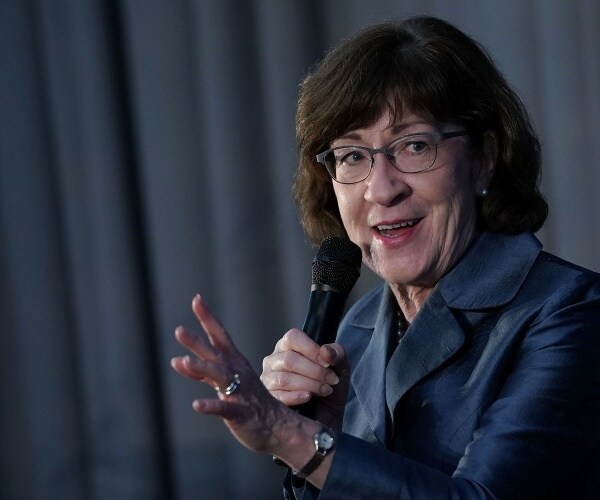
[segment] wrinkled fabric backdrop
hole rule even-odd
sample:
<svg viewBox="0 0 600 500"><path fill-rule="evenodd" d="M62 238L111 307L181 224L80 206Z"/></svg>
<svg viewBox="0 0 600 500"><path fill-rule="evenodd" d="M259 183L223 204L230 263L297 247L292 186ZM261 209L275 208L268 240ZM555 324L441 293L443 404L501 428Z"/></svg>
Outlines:
<svg viewBox="0 0 600 500"><path fill-rule="evenodd" d="M281 469L238 445L217 419L195 415L190 401L213 391L172 373L169 358L182 352L171 333L181 323L199 330L189 308L194 293L202 292L257 369L283 332L302 323L310 284L310 262L314 253L302 234L290 193L295 163L294 116L298 82L327 49L352 32L373 22L426 12L451 21L484 44L529 107L543 144L545 163L543 188L551 207L550 219L539 235L550 252L599 271L600 109L600 3L595 0L483 1L353 0L0 0L0 329L1 444L0 497L4 499L278 499ZM353 297L376 284L374 277L365 271Z"/></svg>

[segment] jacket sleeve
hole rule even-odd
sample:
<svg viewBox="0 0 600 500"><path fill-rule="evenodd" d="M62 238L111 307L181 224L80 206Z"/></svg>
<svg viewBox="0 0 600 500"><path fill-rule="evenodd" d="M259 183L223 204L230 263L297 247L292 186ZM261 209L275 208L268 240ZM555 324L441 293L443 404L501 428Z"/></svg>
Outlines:
<svg viewBox="0 0 600 500"><path fill-rule="evenodd" d="M359 498L447 499L594 498L586 488L597 490L600 473L600 300L597 292L592 296L569 305L550 301L530 324L523 336L501 390L491 405L479 416L478 425L454 472L450 475L344 433L338 436L334 459L325 484L318 498L324 500Z"/></svg>

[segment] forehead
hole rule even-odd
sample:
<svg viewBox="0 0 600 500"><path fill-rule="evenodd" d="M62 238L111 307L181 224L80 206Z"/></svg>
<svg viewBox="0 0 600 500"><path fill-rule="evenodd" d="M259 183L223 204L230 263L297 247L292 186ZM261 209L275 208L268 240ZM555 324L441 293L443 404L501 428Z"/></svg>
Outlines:
<svg viewBox="0 0 600 500"><path fill-rule="evenodd" d="M386 109L379 116L373 123L364 126L349 130L336 139L354 139L377 135L394 136L417 131L424 131L434 129L434 124L420 116L406 110L402 115L396 115Z"/></svg>

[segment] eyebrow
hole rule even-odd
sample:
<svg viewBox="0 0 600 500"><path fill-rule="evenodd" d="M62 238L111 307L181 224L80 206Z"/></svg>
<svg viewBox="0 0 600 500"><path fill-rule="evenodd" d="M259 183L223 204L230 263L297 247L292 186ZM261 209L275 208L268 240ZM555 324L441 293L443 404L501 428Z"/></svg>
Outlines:
<svg viewBox="0 0 600 500"><path fill-rule="evenodd" d="M424 121L418 121L420 122L415 122L396 124L386 128L385 130L390 130L393 135L399 134L406 129L412 126L419 125L431 125L431 123ZM359 140L362 138L360 134L353 132L349 132L337 138L336 140L345 139Z"/></svg>

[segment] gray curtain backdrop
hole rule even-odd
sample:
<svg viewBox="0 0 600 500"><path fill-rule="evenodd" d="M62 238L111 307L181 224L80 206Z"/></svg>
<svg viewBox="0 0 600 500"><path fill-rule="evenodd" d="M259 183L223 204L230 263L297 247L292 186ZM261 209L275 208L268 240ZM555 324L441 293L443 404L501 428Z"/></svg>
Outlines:
<svg viewBox="0 0 600 500"><path fill-rule="evenodd" d="M302 323L310 282L311 249L300 230L290 192L295 164L294 117L298 82L327 49L344 37L372 22L426 12L452 21L485 45L529 107L544 145L545 161L543 187L551 206L550 220L539 235L550 252L599 271L600 107L600 3L596 0L369 0L0 0L0 398L0 498L5 499L278 499L281 470L267 457L255 455L238 445L218 420L194 414L190 401L213 392L171 372L169 357L183 352L173 340L172 330L181 323L199 330L189 308L196 292L202 292L259 372L262 359L286 330ZM374 285L376 279L365 271L353 297Z"/></svg>

